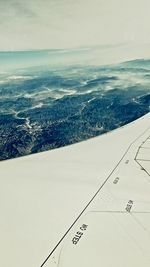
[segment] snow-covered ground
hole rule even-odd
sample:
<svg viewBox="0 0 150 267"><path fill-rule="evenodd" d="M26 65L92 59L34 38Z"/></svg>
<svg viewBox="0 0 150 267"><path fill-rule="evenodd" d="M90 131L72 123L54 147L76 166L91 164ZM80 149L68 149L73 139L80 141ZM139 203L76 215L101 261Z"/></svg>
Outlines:
<svg viewBox="0 0 150 267"><path fill-rule="evenodd" d="M0 266L7 267L52 267L56 266L63 267L72 267L79 266L86 267L97 266L110 267L114 266L119 267L148 267L150 262L150 173L150 147L149 143L150 131L150 112L148 114L124 127L106 134L81 143L51 151L6 161L0 162L0 219Z"/></svg>

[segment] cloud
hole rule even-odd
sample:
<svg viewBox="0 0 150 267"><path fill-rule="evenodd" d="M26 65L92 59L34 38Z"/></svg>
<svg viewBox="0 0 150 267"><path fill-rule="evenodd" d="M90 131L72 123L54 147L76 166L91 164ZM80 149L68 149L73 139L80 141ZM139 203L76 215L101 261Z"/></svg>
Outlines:
<svg viewBox="0 0 150 267"><path fill-rule="evenodd" d="M29 18L33 18L38 16L37 15L32 8L31 8L26 4L24 4L20 2L15 2L12 6L12 7L15 11L15 15L20 17L21 16L22 16Z"/></svg>
<svg viewBox="0 0 150 267"><path fill-rule="evenodd" d="M0 3L0 11L1 17L0 15L0 20L2 23L6 23L7 21L8 25L11 21L11 19L15 19L17 17L22 17L20 16L27 17L34 17L36 15L34 11L31 7L28 6L28 4L21 3L20 1L11 1L7 0L3 1L3 0Z"/></svg>
<svg viewBox="0 0 150 267"><path fill-rule="evenodd" d="M28 0L24 1L18 0L0 0L0 33L1 39L0 46L0 50L8 50L56 48L70 48L95 45L100 44L113 44L127 42L150 42L150 18L149 16L150 4L149 0L92 0L75 0Z"/></svg>

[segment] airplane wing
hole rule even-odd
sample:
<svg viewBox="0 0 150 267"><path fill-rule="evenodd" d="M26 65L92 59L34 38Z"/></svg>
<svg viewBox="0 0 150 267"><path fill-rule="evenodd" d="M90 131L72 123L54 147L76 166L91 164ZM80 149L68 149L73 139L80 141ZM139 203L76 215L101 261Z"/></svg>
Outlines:
<svg viewBox="0 0 150 267"><path fill-rule="evenodd" d="M79 266L86 267L96 266L111 267L150 267L150 262L150 112L143 117L119 129L87 141L66 147L21 158L0 162L0 263L0 267L75 267Z"/></svg>

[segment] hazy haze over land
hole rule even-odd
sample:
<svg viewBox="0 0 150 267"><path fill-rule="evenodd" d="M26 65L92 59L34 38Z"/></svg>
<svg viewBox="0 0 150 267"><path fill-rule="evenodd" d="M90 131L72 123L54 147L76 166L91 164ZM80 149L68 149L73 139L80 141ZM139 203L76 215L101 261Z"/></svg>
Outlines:
<svg viewBox="0 0 150 267"><path fill-rule="evenodd" d="M68 66L47 66L29 67L25 69L11 70L6 72L0 73L0 160L34 153L64 146L88 139L119 127L143 115L149 111L150 103L150 79L150 60L135 60L125 63L107 66L88 66L84 65ZM47 55L48 51L35 53L29 52L19 52L12 53L12 57L16 62L20 58L33 58L35 61ZM56 58L56 52L50 56ZM61 58L63 62L64 54ZM9 53L5 55L10 57Z"/></svg>

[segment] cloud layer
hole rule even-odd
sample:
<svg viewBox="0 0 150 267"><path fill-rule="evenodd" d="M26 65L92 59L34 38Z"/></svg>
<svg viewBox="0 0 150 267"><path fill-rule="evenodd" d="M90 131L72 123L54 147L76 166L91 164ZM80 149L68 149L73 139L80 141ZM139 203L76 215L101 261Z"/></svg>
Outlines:
<svg viewBox="0 0 150 267"><path fill-rule="evenodd" d="M92 0L94 1L88 0L33 0L0 0L0 36L1 40L0 45L0 50L16 50L33 49L56 48L65 48L87 46L101 44L109 44L129 42L144 43L150 43L150 15L149 17L150 4L149 0Z"/></svg>

